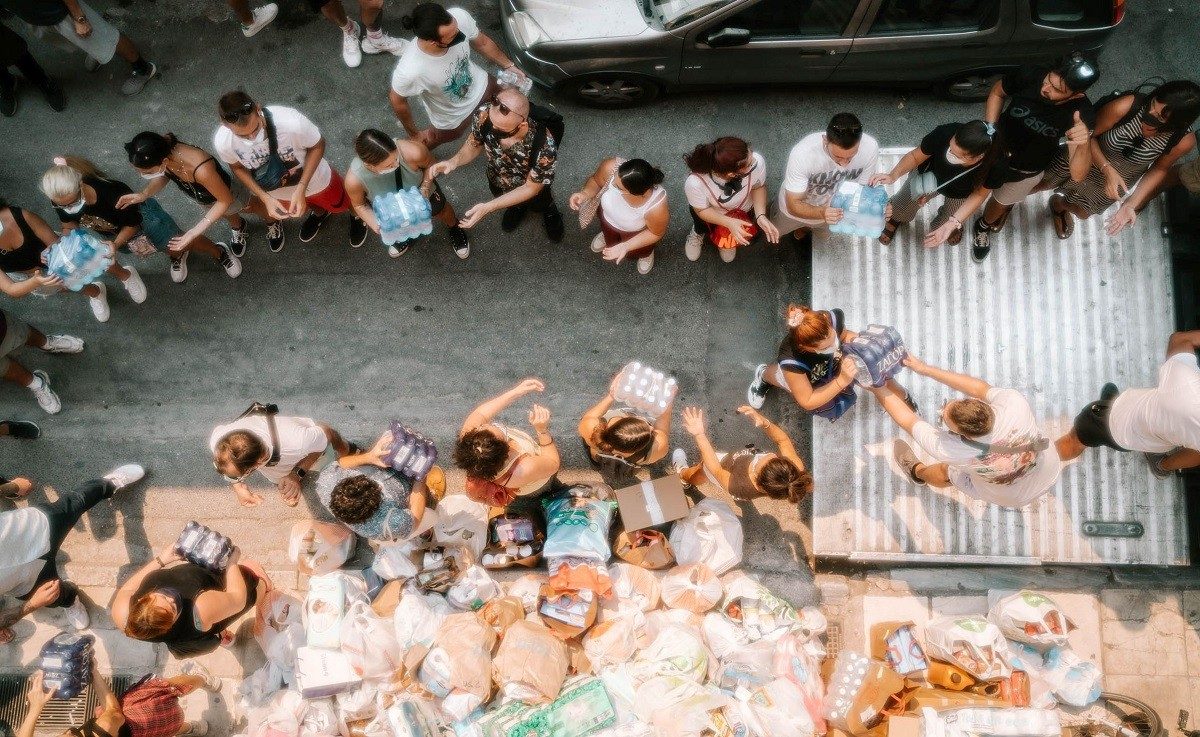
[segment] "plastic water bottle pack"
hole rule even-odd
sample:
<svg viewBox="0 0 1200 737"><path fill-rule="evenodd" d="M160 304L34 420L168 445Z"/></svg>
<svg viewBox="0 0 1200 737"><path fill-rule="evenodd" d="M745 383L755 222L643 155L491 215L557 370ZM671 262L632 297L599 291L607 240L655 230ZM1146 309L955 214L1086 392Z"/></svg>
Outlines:
<svg viewBox="0 0 1200 737"><path fill-rule="evenodd" d="M841 182L833 196L831 203L832 207L843 211L843 219L829 226L832 232L876 238L883 232L888 195L883 187L868 187L852 181Z"/></svg>
<svg viewBox="0 0 1200 737"><path fill-rule="evenodd" d="M47 257L47 272L62 279L68 289L77 292L100 277L113 262L107 247L96 234L86 228L76 228L50 247Z"/></svg>
<svg viewBox="0 0 1200 737"><path fill-rule="evenodd" d="M416 186L395 192L377 196L373 202L373 210L380 227L381 238L386 245L390 245L428 235L432 232L432 214L430 202L421 193Z"/></svg>
<svg viewBox="0 0 1200 737"><path fill-rule="evenodd" d="M637 361L633 361L623 367L619 376L617 393L614 398L622 404L655 418L661 416L671 406L678 391L678 385L674 377L669 376Z"/></svg>
<svg viewBox="0 0 1200 737"><path fill-rule="evenodd" d="M44 675L43 685L47 690L54 689L54 699L67 700L80 694L90 683L94 641L94 636L71 633L61 633L43 645L40 654L40 667Z"/></svg>
<svg viewBox="0 0 1200 737"><path fill-rule="evenodd" d="M223 573L226 569L233 551L233 543L229 538L193 520L187 524L175 544L175 548L186 561L198 566L217 573Z"/></svg>
<svg viewBox="0 0 1200 737"><path fill-rule="evenodd" d="M908 353L900 333L894 327L872 324L857 334L855 338L844 346L844 350L855 364L858 370L856 381L861 385L882 386L902 370L902 361Z"/></svg>
<svg viewBox="0 0 1200 737"><path fill-rule="evenodd" d="M502 70L496 74L497 83L502 87L514 88L527 97L533 86L532 80L527 77L523 77L511 70Z"/></svg>
<svg viewBox="0 0 1200 737"><path fill-rule="evenodd" d="M392 446L383 459L389 466L402 475L414 481L424 480L437 459L437 450L433 441L396 421L392 421L389 428L392 435Z"/></svg>

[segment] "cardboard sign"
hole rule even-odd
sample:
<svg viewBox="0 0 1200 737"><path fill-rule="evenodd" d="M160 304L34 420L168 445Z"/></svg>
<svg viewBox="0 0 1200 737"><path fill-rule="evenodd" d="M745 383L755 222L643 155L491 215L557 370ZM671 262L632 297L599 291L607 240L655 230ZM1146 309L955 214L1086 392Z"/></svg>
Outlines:
<svg viewBox="0 0 1200 737"><path fill-rule="evenodd" d="M683 518L688 515L689 507L682 480L676 474L656 479L642 482L636 485L623 488L615 492L622 521L626 531L633 531L662 524Z"/></svg>

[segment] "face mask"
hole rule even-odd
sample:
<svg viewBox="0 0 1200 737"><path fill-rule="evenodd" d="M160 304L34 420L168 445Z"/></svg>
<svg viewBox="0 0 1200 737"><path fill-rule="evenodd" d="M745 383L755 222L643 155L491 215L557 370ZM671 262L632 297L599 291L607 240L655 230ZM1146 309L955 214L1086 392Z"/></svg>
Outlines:
<svg viewBox="0 0 1200 737"><path fill-rule="evenodd" d="M78 201L68 206L62 207L61 209L68 214L74 215L79 213L85 208L86 203L81 193Z"/></svg>
<svg viewBox="0 0 1200 737"><path fill-rule="evenodd" d="M390 174L394 172L400 167L398 163L390 167L378 170L377 174L383 175Z"/></svg>
<svg viewBox="0 0 1200 737"><path fill-rule="evenodd" d="M830 348L822 349L818 350L817 353L832 356L838 351L838 347L835 343L835 345L828 347Z"/></svg>
<svg viewBox="0 0 1200 737"><path fill-rule="evenodd" d="M1139 115L1139 122L1149 128L1161 129L1165 127L1167 121L1154 116L1149 109L1144 109Z"/></svg>
<svg viewBox="0 0 1200 737"><path fill-rule="evenodd" d="M165 170L161 172L153 173L139 173L142 178L148 180L153 180L164 177L166 174Z"/></svg>
<svg viewBox="0 0 1200 737"><path fill-rule="evenodd" d="M947 162L952 165L959 166L965 165L967 163L965 161L954 154L951 150L947 149L945 156Z"/></svg>
<svg viewBox="0 0 1200 737"><path fill-rule="evenodd" d="M492 132L494 139L498 141L513 137L517 134L517 129L510 130L508 131L502 130L493 126Z"/></svg>

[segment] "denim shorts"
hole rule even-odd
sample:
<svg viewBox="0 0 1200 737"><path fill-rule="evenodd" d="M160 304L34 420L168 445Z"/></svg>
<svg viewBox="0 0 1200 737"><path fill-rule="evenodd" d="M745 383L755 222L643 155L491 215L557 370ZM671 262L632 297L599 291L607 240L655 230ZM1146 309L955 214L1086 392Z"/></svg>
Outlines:
<svg viewBox="0 0 1200 737"><path fill-rule="evenodd" d="M157 250L165 252L171 239L184 233L173 219L153 197L140 205L139 210L143 220L142 232L154 246Z"/></svg>

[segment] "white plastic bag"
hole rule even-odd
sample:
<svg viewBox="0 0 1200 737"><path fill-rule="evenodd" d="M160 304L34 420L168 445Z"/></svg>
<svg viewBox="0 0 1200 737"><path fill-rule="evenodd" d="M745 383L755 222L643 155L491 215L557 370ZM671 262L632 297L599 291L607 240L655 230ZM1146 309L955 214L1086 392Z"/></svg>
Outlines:
<svg viewBox="0 0 1200 737"><path fill-rule="evenodd" d="M1073 651L1068 648L1052 648L1045 654L1046 679L1050 684L1057 699L1063 703L1075 706L1085 706L1097 700L1101 696L1103 675L1099 667L1091 661L1084 661Z"/></svg>
<svg viewBox="0 0 1200 737"><path fill-rule="evenodd" d="M405 652L417 645L427 648L431 647L436 633L442 622L453 610L441 595L434 593L424 594L407 588L402 595L393 616L396 638L401 649Z"/></svg>
<svg viewBox="0 0 1200 737"><path fill-rule="evenodd" d="M730 621L719 612L710 612L704 616L702 631L707 646L717 658L722 659L750 643L750 636L741 626Z"/></svg>
<svg viewBox="0 0 1200 737"><path fill-rule="evenodd" d="M479 559L487 542L487 518L488 508L483 504L473 501L465 494L451 494L444 497L438 504L438 518L433 528L435 542L448 547L461 546L469 549L474 560Z"/></svg>
<svg viewBox="0 0 1200 737"><path fill-rule="evenodd" d="M1023 590L999 600L989 613L988 619L995 624L1007 639L1032 645L1041 649L1067 646L1069 633L1077 627L1053 600L1042 594L1027 590Z"/></svg>
<svg viewBox="0 0 1200 737"><path fill-rule="evenodd" d="M301 572L311 575L318 575L328 573L339 568L353 556L356 538L350 530L340 525L313 520L304 520L294 523L289 535L288 555L291 561L296 564Z"/></svg>
<svg viewBox="0 0 1200 737"><path fill-rule="evenodd" d="M536 610L541 589L547 578L544 573L528 573L522 575L507 586L506 595L515 597L521 600L527 614L532 613Z"/></svg>
<svg viewBox="0 0 1200 737"><path fill-rule="evenodd" d="M376 552L372 567L376 574L385 580L408 579L416 576L418 569L412 558L416 548L416 543L409 541L381 545Z"/></svg>
<svg viewBox="0 0 1200 737"><path fill-rule="evenodd" d="M296 651L307 642L303 622L303 600L290 592L278 588L268 592L256 605L256 614L253 632L267 660L278 667L286 677L294 670Z"/></svg>
<svg viewBox="0 0 1200 737"><path fill-rule="evenodd" d="M729 504L707 497L690 510L688 516L676 522L669 536L669 540L679 565L706 563L718 576L725 573L741 562L743 554L743 533L741 523Z"/></svg>
<svg viewBox="0 0 1200 737"><path fill-rule="evenodd" d="M993 680L1007 678L1011 673L1009 648L997 626L981 616L975 615L951 615L937 618L926 624L924 629L928 655L939 660L956 665L982 680Z"/></svg>
<svg viewBox="0 0 1200 737"><path fill-rule="evenodd" d="M386 710L385 718L392 731L390 737L440 737L443 733L444 723L433 704L410 697L401 697Z"/></svg>
<svg viewBox="0 0 1200 737"><path fill-rule="evenodd" d="M301 727L308 707L307 703L299 693L295 691L288 690L278 692L272 698L267 710L265 717L256 734L274 737L299 737L301 733Z"/></svg>
<svg viewBox="0 0 1200 737"><path fill-rule="evenodd" d="M678 566L672 570L661 580L661 596L664 604L671 608L684 609L697 613L702 613L711 609L722 599L722 585L716 574L707 566L702 563Z"/></svg>
<svg viewBox="0 0 1200 737"><path fill-rule="evenodd" d="M318 699L308 701L300 731L301 737L340 737L344 731L344 725L339 718L331 699Z"/></svg>
<svg viewBox="0 0 1200 737"><path fill-rule="evenodd" d="M742 703L741 712L745 720L759 737L811 737L816 733L813 721L801 704L802 696L798 687L787 679L776 679L752 692Z"/></svg>
<svg viewBox="0 0 1200 737"><path fill-rule="evenodd" d="M624 562L616 562L608 567L613 592L618 599L630 601L646 613L658 607L661 591L658 579L652 571Z"/></svg>
<svg viewBox="0 0 1200 737"><path fill-rule="evenodd" d="M630 672L636 682L642 682L658 676L677 676L701 683L705 682L712 666L710 655L698 631L681 625L670 625L661 630L651 645L640 652L637 660L630 665Z"/></svg>
<svg viewBox="0 0 1200 737"><path fill-rule="evenodd" d="M464 571L461 575L446 592L446 599L452 606L465 611L476 611L482 608L487 601L502 595L501 588L484 567L473 565Z"/></svg>
<svg viewBox="0 0 1200 737"><path fill-rule="evenodd" d="M373 718L380 710L382 698L378 685L367 680L359 688L337 694L334 698L339 716L344 722L350 722L364 720Z"/></svg>
<svg viewBox="0 0 1200 737"><path fill-rule="evenodd" d="M343 617L340 634L340 650L347 655L354 672L364 678L380 678L389 676L402 666L402 652L396 638L395 628L390 618L386 620L379 617L369 605L361 602L354 602Z"/></svg>
<svg viewBox="0 0 1200 737"><path fill-rule="evenodd" d="M632 617L618 617L594 625L582 638L582 647L592 665L594 671L617 666L631 660L637 648L637 642Z"/></svg>

